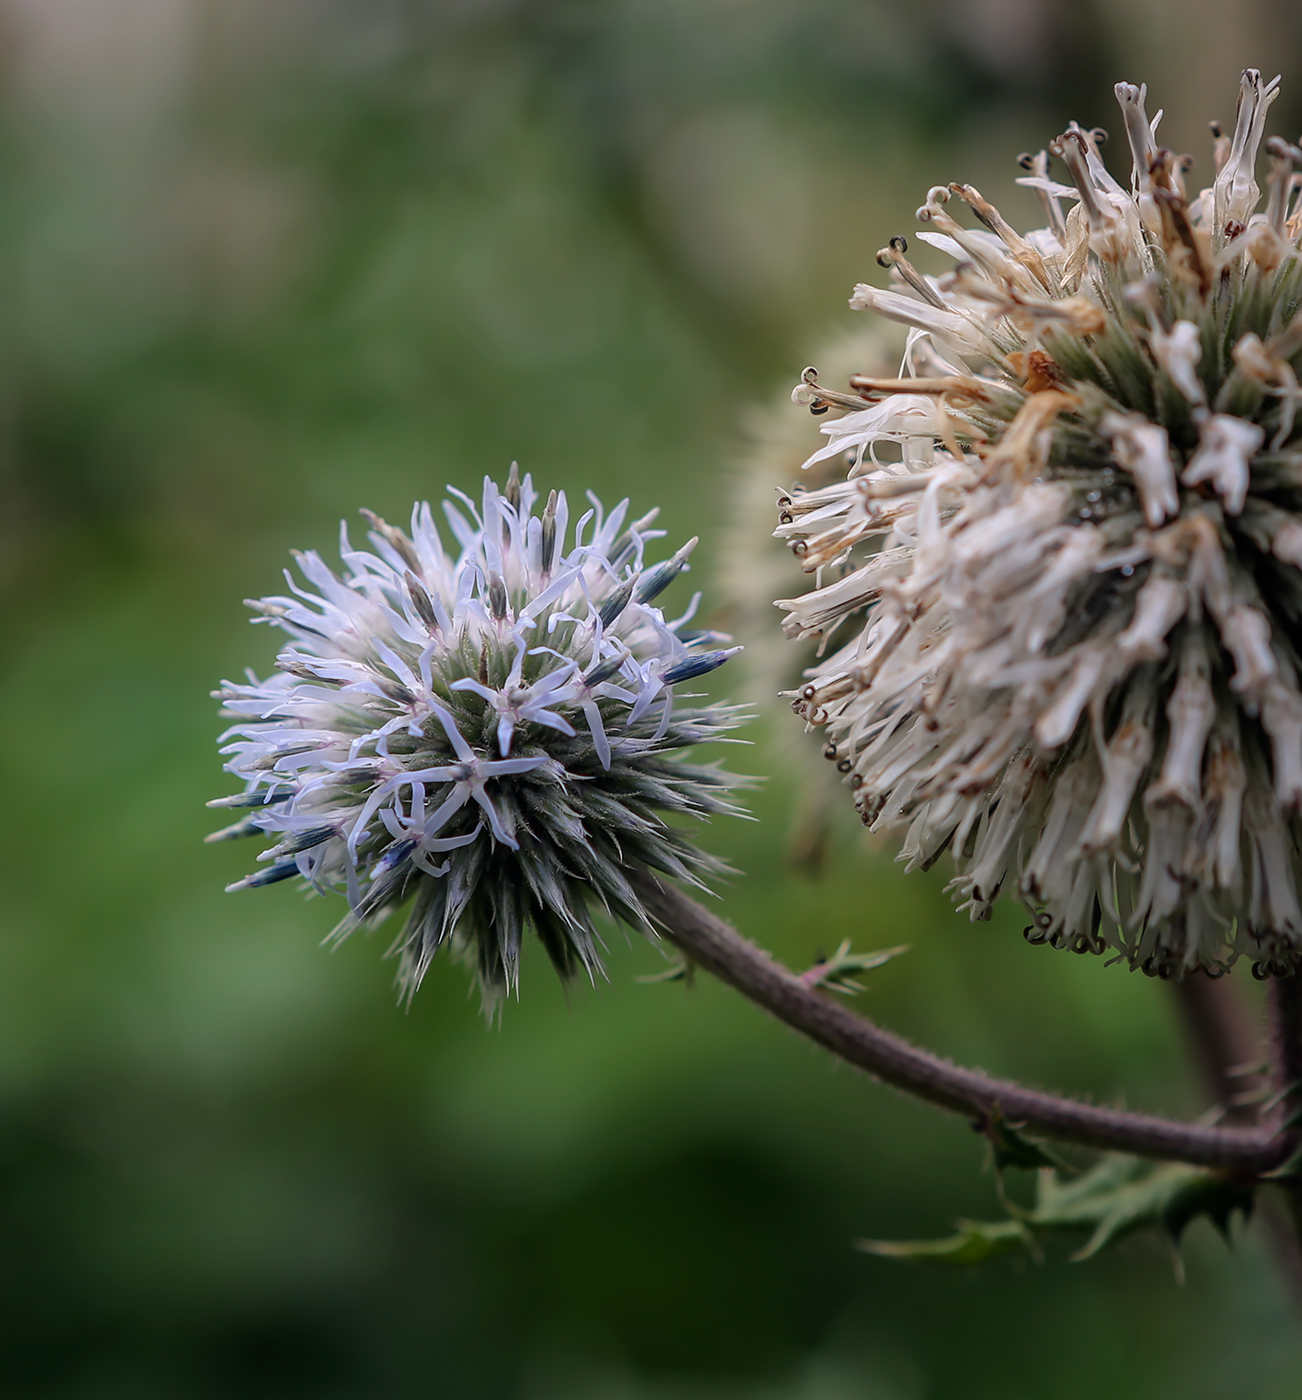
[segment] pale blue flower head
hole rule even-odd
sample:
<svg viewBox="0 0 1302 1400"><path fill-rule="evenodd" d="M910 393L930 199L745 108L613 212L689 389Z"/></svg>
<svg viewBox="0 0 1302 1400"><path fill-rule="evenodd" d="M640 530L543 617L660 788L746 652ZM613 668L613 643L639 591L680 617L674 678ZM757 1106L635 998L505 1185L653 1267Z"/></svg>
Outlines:
<svg viewBox="0 0 1302 1400"><path fill-rule="evenodd" d="M243 809L242 819L209 839L261 834L271 840L259 870L230 888L241 889L298 877L316 891L344 890L351 908L331 937L381 922L403 905L410 911L392 950L401 956L400 982L410 993L445 942L473 959L487 1002L516 986L522 937L532 926L561 974L600 970L595 910L645 929L648 921L625 872L644 867L695 883L724 868L671 819L736 811L728 796L738 780L715 765L686 764L674 751L724 737L742 717L734 705L687 705L676 687L719 666L736 651L722 635L691 628L699 594L671 621L656 603L687 565L695 539L663 563L646 566L654 513L629 522L627 500L607 514L596 499L572 526L565 493L552 492L541 512L532 481L513 468L504 492L486 478L479 503L457 491L442 507L453 544L446 548L428 503L416 506L408 534L369 514L369 548L355 549L341 527L342 575L313 552L296 556L306 588L286 573L289 593L250 604L290 638L269 679L226 684L216 693L236 722L222 737L227 769L245 783L243 792L210 805Z"/></svg>

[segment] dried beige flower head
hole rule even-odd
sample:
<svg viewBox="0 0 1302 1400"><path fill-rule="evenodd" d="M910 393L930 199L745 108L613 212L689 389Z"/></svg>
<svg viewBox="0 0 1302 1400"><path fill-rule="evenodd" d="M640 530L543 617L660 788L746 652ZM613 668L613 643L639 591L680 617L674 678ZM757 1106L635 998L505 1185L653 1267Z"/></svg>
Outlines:
<svg viewBox="0 0 1302 1400"><path fill-rule="evenodd" d="M901 378L849 377L849 393L827 388L808 370L794 396L818 414L844 409L808 465L847 456L849 480L781 497L779 528L817 587L784 603L788 637L842 637L793 697L796 711L822 731L866 824L905 831L901 858L922 867L951 851L962 905L982 920L1000 892L1015 892L1034 913L1027 939L1081 952L1113 948L1131 965L1165 977L1201 967L1217 973L1245 953L1261 975L1292 971L1302 959L1299 839L1302 835L1302 459L1297 362L1302 352L1301 151L1271 137L1264 209L1254 174L1266 114L1279 85L1244 72L1233 136L1214 125L1216 178L1195 197L1185 191L1189 161L1157 146L1142 87L1116 86L1133 163L1127 186L1103 166L1100 133L1071 125L1046 151L1020 158L1047 225L1021 235L970 185L933 188L919 212L921 239L954 258L954 269L937 279L915 269L900 238L878 255L894 277L891 291L858 286L851 301L910 328ZM1050 154L1065 165L1071 184L1050 177ZM979 228L953 217L964 204Z"/></svg>
<svg viewBox="0 0 1302 1400"><path fill-rule="evenodd" d="M728 524L721 541L714 585L725 610L727 630L746 646L733 665L741 668L747 695L762 698L780 734L788 737L786 706L777 696L799 683L807 668L823 653L822 638L792 645L774 626L772 598L790 585L790 554L780 541L763 539L771 526L775 497L790 491L808 454L808 419L785 390L772 400L751 406L742 424L746 447L737 458L730 480ZM832 820L842 813L837 797L836 774L808 761L817 744L771 744L770 760L795 787L786 854L794 866L811 872L823 861ZM898 345L890 346L880 327L859 322L854 334L837 336L817 349L818 362L833 380L859 370L885 374L898 359ZM823 460L804 474L806 486L826 486L845 474L839 461Z"/></svg>

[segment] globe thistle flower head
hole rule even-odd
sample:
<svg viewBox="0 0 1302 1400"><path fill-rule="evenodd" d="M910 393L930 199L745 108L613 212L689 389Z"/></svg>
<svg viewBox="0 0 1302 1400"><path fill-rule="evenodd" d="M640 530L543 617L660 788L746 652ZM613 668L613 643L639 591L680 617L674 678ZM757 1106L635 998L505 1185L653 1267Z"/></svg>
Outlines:
<svg viewBox="0 0 1302 1400"><path fill-rule="evenodd" d="M663 563L645 564L656 512L629 522L627 500L607 514L596 500L572 526L566 494L552 492L542 510L530 479L513 470L504 492L486 478L479 503L457 492L442 506L453 543L446 548L428 504L417 505L407 533L370 514L369 548L355 549L341 526L342 575L313 552L296 556L304 585L287 575L289 593L250 604L290 638L270 679L225 684L216 694L237 722L222 736L229 771L244 782L244 792L209 805L242 809L242 819L209 839L254 835L271 839L259 870L229 888L242 889L299 877L314 891L344 890L350 909L331 937L379 923L402 905L411 909L393 950L401 955L400 982L411 993L445 942L474 962L487 1007L516 986L522 938L532 926L561 975L601 970L594 909L646 930L648 923L624 867L641 865L696 884L725 868L666 819L737 811L727 794L739 781L717 766L683 763L674 752L724 737L742 718L737 706L684 704L679 687L725 662L735 651L722 635L690 628L699 594L677 619L667 620L656 602L686 567L695 539Z"/></svg>
<svg viewBox="0 0 1302 1400"><path fill-rule="evenodd" d="M811 743L790 743L785 739L787 707L779 696L799 681L808 665L820 654L818 641L793 645L774 624L772 598L787 587L791 557L780 541L764 538L771 526L775 496L787 493L808 452L808 420L784 390L774 399L749 406L742 425L745 442L730 471L727 526L719 542L715 585L729 628L746 647L738 661L748 694L758 698L765 719L771 707L779 741L766 747L771 771L781 766L794 789L787 810L786 862L806 875L817 874L827 856L836 819L848 816L838 799L838 774L823 765L809 764ZM832 338L818 349L819 364L832 375L863 371L888 373L898 354L876 326L859 321L852 334ZM838 461L824 460L804 473L807 486L829 485L845 472Z"/></svg>
<svg viewBox="0 0 1302 1400"><path fill-rule="evenodd" d="M820 726L866 824L904 832L901 857L914 867L953 855L958 896L973 919L987 918L998 894L1015 893L1033 912L1027 938L1082 952L1113 949L1133 967L1169 977L1199 968L1218 973L1246 954L1261 975L1291 971L1302 959L1299 841L1302 836L1302 452L1297 365L1302 346L1300 150L1262 132L1279 84L1245 71L1232 136L1213 124L1215 177L1197 194L1186 185L1192 162L1158 146L1143 87L1116 85L1131 169L1117 179L1101 158L1102 132L1073 125L1021 166L1043 212L1043 226L1021 234L972 186L935 186L918 212L921 239L954 259L943 277L919 272L899 237L879 254L893 287L857 286L851 302L909 328L900 377L851 376L846 390L825 386L808 370L793 396L817 413L840 412L810 463L845 457L849 479L782 497L779 530L815 581L810 593L782 601L787 635L835 642L792 701L809 725ZM1268 168L1264 198L1255 175L1263 143Z"/></svg>

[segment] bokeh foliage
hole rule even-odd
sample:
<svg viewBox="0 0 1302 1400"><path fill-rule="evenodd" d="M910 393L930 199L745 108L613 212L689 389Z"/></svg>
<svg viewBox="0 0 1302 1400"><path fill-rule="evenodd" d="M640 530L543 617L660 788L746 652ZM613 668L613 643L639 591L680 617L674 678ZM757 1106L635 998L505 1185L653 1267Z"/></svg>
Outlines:
<svg viewBox="0 0 1302 1400"><path fill-rule="evenodd" d="M437 968L408 1014L398 1011L377 942L318 949L336 914L286 888L226 898L243 853L202 847L205 798L227 790L213 748L212 684L270 656L268 636L248 630L238 599L272 590L289 546L330 544L338 519L364 504L400 520L412 499L520 462L542 483L662 504L672 542L699 532L698 582L725 519L742 406L792 378L824 336L848 324L843 294L934 181L962 177L1014 202L1012 157L1073 117L1108 122L1114 78L1146 76L1167 105L1204 117L1211 74L1227 110L1247 39L1279 35L1282 11L1239 5L1234 33L1165 34L1160 6L644 0L366 0L10 0L1 8L6 95L0 126L0 244L5 289L2 488L4 929L0 941L0 1374L15 1397L434 1396L547 1400L880 1400L1293 1394L1302 1348L1254 1240L1231 1257L1198 1225L1183 1291L1158 1248L1141 1242L1092 1263L940 1275L854 1254L854 1238L930 1236L995 1204L977 1137L836 1067L718 987L637 984L663 965L649 946L612 947L610 985L562 993L535 956L500 1031L486 1032L459 968ZM841 943L914 949L868 977L865 1007L945 1052L1065 1087L1178 1111L1199 1107L1160 986L1023 946L1015 912L974 929L950 913L941 872L905 878L846 825L820 879L784 868L792 794L782 779L754 800L759 824L714 826L704 839L744 871L721 905L755 939L798 966ZM793 731L766 720L743 767L762 772Z"/></svg>

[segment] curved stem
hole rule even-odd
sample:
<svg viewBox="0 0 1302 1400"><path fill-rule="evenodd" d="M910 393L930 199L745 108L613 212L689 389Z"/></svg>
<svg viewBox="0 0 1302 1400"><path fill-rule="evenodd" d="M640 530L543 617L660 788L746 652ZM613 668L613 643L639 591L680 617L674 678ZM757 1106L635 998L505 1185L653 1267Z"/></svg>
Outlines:
<svg viewBox="0 0 1302 1400"><path fill-rule="evenodd" d="M688 958L841 1059L902 1090L957 1113L984 1118L998 1114L1052 1138L1088 1147L1254 1175L1281 1165L1290 1151L1290 1137L1273 1126L1257 1129L1208 1126L1106 1108L1042 1092L950 1063L859 1016L805 983L688 896L644 870L628 870L629 878L657 929Z"/></svg>

